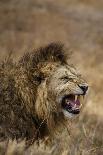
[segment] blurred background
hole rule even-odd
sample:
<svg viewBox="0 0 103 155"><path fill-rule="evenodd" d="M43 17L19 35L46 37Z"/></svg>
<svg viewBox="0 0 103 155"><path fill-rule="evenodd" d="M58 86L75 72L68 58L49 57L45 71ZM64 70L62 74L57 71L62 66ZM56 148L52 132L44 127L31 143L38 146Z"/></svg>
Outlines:
<svg viewBox="0 0 103 155"><path fill-rule="evenodd" d="M35 150L33 145L26 154L39 155L46 154L61 155L103 155L103 0L39 0L0 0L0 61L11 51L13 52L14 58L16 61L24 53L28 51L32 51L34 49L52 42L63 42L68 52L70 48L73 52L71 59L67 62L74 64L86 79L88 82L90 87L88 95L87 100L86 106L78 121L74 121L68 128L72 128L72 131L70 131L70 135L65 130L60 137L56 139L52 147L44 151L41 149Z"/></svg>

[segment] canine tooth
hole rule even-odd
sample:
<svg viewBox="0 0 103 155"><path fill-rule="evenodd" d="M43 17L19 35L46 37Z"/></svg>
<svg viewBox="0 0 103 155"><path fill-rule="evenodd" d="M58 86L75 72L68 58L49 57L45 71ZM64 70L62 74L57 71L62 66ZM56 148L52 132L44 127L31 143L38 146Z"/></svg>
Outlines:
<svg viewBox="0 0 103 155"><path fill-rule="evenodd" d="M75 97L75 102L77 100L78 96L76 94Z"/></svg>
<svg viewBox="0 0 103 155"><path fill-rule="evenodd" d="M82 106L82 104L80 104L79 108L83 107Z"/></svg>

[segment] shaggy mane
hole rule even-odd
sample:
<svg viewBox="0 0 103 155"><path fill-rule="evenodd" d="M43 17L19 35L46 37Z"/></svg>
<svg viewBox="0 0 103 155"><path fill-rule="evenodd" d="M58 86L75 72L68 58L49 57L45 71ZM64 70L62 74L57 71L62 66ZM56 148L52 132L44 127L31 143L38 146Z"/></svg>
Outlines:
<svg viewBox="0 0 103 155"><path fill-rule="evenodd" d="M59 43L52 43L44 47L41 47L35 51L35 49L33 52L24 54L24 56L20 59L19 63L21 63L19 64L25 66L29 65L31 66L32 64L32 67L36 67L39 63L43 62L43 63L47 61L49 62L52 61L57 62L55 61L59 62L58 61L62 63L62 64L65 63L66 63L66 59L67 59L65 54L63 53L65 53L64 49L64 45Z"/></svg>
<svg viewBox="0 0 103 155"><path fill-rule="evenodd" d="M36 140L40 138L44 138L45 136L54 134L57 130L61 129L62 123L64 120L62 114L58 115L58 106L56 106L54 102L51 108L51 104L49 104L50 100L47 98L51 99L51 96L48 96L47 89L47 84L48 86L47 80L52 70L57 67L56 65L62 65L66 64L67 58L64 48L64 45L59 43L51 43L51 44L33 51L34 52L24 54L24 55L20 60L19 62L15 63L13 61L11 53L0 66L0 97L1 95L0 102L0 114L1 112L0 121L1 122L0 127L2 128L2 132L0 129L0 135L4 134L3 135L0 139L3 137L4 139L8 137L13 139L26 138L27 141L32 140Z"/></svg>

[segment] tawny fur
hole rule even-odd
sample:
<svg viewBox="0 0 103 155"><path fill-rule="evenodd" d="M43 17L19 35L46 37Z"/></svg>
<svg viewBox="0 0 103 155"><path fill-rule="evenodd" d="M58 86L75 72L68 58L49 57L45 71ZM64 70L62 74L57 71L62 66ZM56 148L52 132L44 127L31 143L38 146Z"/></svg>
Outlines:
<svg viewBox="0 0 103 155"><path fill-rule="evenodd" d="M47 126L47 121L44 115L44 119L42 114L40 120L35 109L35 105L37 96L37 93L39 85L42 81L47 75L41 71L50 61L52 65L51 64L49 68L47 68L47 73L51 72L50 71L49 69L53 67L53 63L65 63L65 58L63 52L63 46L58 44L49 44L51 45L45 47L31 53L26 53L20 60L17 64L14 64L10 58L2 63L1 62L0 71L0 128L1 130L0 135L1 133L0 138L25 138L29 139L34 137L37 139L38 136L43 136L44 132L46 132ZM38 113L46 113L47 109L47 108L44 102L42 106L42 103L39 108L36 106ZM43 95L43 92L39 92L42 100L45 102L45 95ZM39 129L39 132L35 132ZM41 108L41 111L38 109ZM41 125L40 130L39 128ZM43 123L41 122L44 121ZM41 134L40 132L41 129Z"/></svg>
<svg viewBox="0 0 103 155"><path fill-rule="evenodd" d="M56 100L56 96L59 96L59 91L54 94L54 90L52 91L52 87L54 81L51 77L58 67L62 69L62 66L66 66L67 64L66 56L64 50L63 45L53 43L45 47L37 50L31 53L27 53L21 58L19 62L15 64L10 58L3 62L0 66L0 139L5 139L10 138L15 139L26 139L27 141L32 140L36 140L39 138L44 138L45 136L52 135L59 130L60 130L64 123L64 118L63 114L60 109L62 107L58 104ZM81 81L79 75L75 84ZM68 84L65 90L67 94L67 88L70 89Z"/></svg>

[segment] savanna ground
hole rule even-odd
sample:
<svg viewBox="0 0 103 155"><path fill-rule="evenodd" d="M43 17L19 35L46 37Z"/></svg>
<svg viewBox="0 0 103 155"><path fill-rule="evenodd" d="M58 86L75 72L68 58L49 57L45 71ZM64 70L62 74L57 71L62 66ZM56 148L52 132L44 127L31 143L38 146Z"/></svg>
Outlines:
<svg viewBox="0 0 103 155"><path fill-rule="evenodd" d="M0 61L12 50L15 60L17 60L25 51L31 51L35 48L55 41L59 41L64 43L67 49L74 51L71 59L67 61L77 66L77 68L84 76L87 80L90 87L87 99L87 103L85 108L79 118L79 123L75 120L72 125L68 123L68 128L69 132L65 129L61 136L57 137L53 144L53 146L42 150L42 145L37 149L35 145L34 145L25 152L20 154L33 155L42 155L46 154L61 155L103 155L103 96L103 46L103 1L101 0L50 0L0 0ZM15 148L15 144L10 142L8 147L4 147L4 143L1 143L0 148L0 154L6 154L11 155L12 150ZM24 143L20 143L18 147L16 144L17 149L22 152L23 144Z"/></svg>

